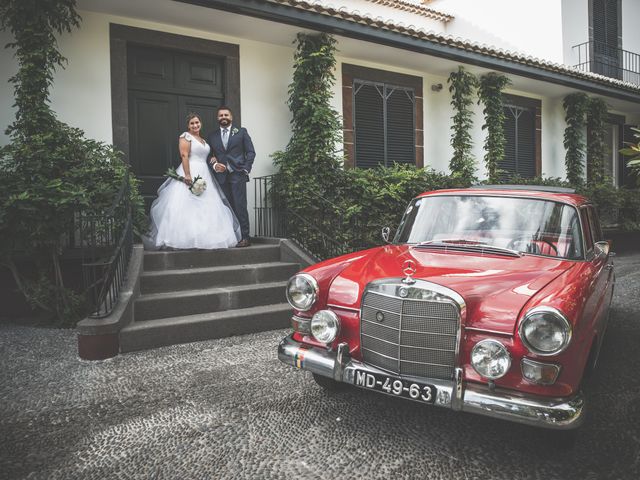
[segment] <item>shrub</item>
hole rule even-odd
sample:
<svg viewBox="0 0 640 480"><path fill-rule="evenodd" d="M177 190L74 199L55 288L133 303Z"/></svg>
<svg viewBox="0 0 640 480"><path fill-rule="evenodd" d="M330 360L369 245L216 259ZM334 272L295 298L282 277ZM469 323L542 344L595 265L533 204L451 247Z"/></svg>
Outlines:
<svg viewBox="0 0 640 480"><path fill-rule="evenodd" d="M627 164L636 177L636 184L640 187L640 128L630 128L634 132L634 136L637 140L637 143L627 142L625 147L619 152L624 156L629 158Z"/></svg>
<svg viewBox="0 0 640 480"><path fill-rule="evenodd" d="M0 149L0 235L3 240L0 246L0 263L10 269L18 287L31 305L53 313L60 324L71 324L84 313L82 293L65 287L60 259L65 239L73 227L74 216L80 209L89 214L100 214L110 206L128 174L128 167L110 146L84 138L83 132L59 121L48 105L49 90L56 66L63 66L65 60L57 49L56 34L68 32L80 22L73 0L50 0L46 2L8 0L0 3L0 28L10 30L16 41L8 46L15 47L20 71L10 80L14 83L17 110L15 122L7 129L11 143ZM145 229L142 199L137 192L137 180L129 174L132 207L139 229ZM24 258L28 259L36 269L22 267Z"/></svg>

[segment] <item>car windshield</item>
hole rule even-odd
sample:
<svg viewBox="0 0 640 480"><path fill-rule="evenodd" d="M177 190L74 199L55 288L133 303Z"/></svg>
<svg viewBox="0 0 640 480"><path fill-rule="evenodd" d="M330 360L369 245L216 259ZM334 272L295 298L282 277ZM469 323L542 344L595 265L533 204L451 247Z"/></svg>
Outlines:
<svg viewBox="0 0 640 480"><path fill-rule="evenodd" d="M531 254L576 259L582 258L583 254L579 222L576 208L565 204L541 199L495 196L464 195L442 195L415 199L406 210L395 239L396 243L435 245L452 244L469 248L487 246Z"/></svg>

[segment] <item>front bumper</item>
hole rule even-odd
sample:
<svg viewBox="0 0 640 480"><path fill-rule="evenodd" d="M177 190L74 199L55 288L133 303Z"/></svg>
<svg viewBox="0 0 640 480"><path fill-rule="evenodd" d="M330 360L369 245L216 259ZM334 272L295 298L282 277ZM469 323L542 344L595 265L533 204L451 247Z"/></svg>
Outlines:
<svg viewBox="0 0 640 480"><path fill-rule="evenodd" d="M464 382L462 378L462 369L456 369L456 378L452 381L433 379L415 378L416 381L427 382L437 388L437 394L434 405L460 411L475 413L539 427L562 430L577 428L582 423L584 415L584 397L581 391L571 398L549 398L537 396L522 396L510 391L499 389L490 390L486 385ZM278 348L278 357L283 363L349 384L354 384L355 370L388 375L389 373L353 359L349 357L347 345L342 343L337 350L333 351L305 345L288 336L283 339Z"/></svg>

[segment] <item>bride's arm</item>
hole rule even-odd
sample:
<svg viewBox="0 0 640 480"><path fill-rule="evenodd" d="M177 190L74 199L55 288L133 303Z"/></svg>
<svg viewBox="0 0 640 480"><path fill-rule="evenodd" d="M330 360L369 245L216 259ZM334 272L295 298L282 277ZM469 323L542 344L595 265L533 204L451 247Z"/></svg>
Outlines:
<svg viewBox="0 0 640 480"><path fill-rule="evenodd" d="M182 136L179 140L179 151L184 172L185 183L191 187L192 182L192 178L190 172L189 158L191 143L184 138Z"/></svg>

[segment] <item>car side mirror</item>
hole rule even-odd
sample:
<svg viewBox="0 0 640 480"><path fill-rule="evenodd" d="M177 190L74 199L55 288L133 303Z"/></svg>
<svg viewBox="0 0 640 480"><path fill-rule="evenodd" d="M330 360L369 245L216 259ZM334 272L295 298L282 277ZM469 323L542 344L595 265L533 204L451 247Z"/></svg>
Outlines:
<svg viewBox="0 0 640 480"><path fill-rule="evenodd" d="M607 241L600 241L595 243L595 249L596 249L598 253L602 253L605 255L609 255L610 249L610 243Z"/></svg>
<svg viewBox="0 0 640 480"><path fill-rule="evenodd" d="M391 230L390 227L387 226L382 228L382 233L381 231L382 238L384 241L384 242L388 244L391 243L389 239Z"/></svg>

